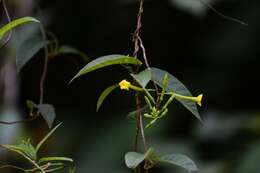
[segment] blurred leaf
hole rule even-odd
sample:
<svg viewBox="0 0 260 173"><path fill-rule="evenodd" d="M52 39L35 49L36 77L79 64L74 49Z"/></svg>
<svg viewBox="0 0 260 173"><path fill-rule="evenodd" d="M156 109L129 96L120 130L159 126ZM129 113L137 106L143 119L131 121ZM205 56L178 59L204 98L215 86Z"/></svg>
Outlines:
<svg viewBox="0 0 260 173"><path fill-rule="evenodd" d="M60 46L58 53L61 54L74 54L78 55L86 62L87 62L89 61L89 57L83 52L70 46L65 45L61 45L63 46Z"/></svg>
<svg viewBox="0 0 260 173"><path fill-rule="evenodd" d="M208 6L216 0L171 0L172 3L178 8L184 11L186 11L193 14L197 16L204 16L207 10L208 10Z"/></svg>
<svg viewBox="0 0 260 173"><path fill-rule="evenodd" d="M100 96L97 102L97 106L96 110L97 112L106 98L114 89L118 87L117 83L116 85L113 85L105 89Z"/></svg>
<svg viewBox="0 0 260 173"><path fill-rule="evenodd" d="M198 171L197 167L193 161L191 159L184 155L180 154L168 154L170 155L165 155L160 157L159 160L159 162L164 163L168 163L179 166L187 170L191 173L196 173Z"/></svg>
<svg viewBox="0 0 260 173"><path fill-rule="evenodd" d="M50 128L51 128L54 121L56 117L56 115L55 110L53 106L49 104L41 104L36 107L40 110L39 111L44 119L47 123L49 127Z"/></svg>
<svg viewBox="0 0 260 173"><path fill-rule="evenodd" d="M148 84L152 77L151 72L149 69L145 69L145 70L137 74L131 74L132 77L144 88L145 88L147 84Z"/></svg>
<svg viewBox="0 0 260 173"><path fill-rule="evenodd" d="M192 96L191 92L187 89L183 83L181 82L175 77L166 71L157 68L151 67L153 68L150 68L152 75L152 80L157 84L162 87L163 85L163 79L165 74L168 74L168 84L166 88L166 91L169 92L173 92L186 96ZM202 121L198 111L197 108L196 104L193 101L181 99L176 98L177 100L191 112L201 121Z"/></svg>
<svg viewBox="0 0 260 173"><path fill-rule="evenodd" d="M8 149L9 150L17 153L20 154L20 152L27 156L33 160L36 160L36 155L37 153L35 148L31 145L30 140L26 140L28 141L22 141L22 143L18 145L0 145L1 146L4 148Z"/></svg>
<svg viewBox="0 0 260 173"><path fill-rule="evenodd" d="M35 22L39 23L41 22L36 19L32 17L22 17L24 18L19 18L14 20L0 28L0 39L2 39L5 34L14 28L22 24L24 24L30 22Z"/></svg>
<svg viewBox="0 0 260 173"><path fill-rule="evenodd" d="M17 51L16 62L18 72L20 72L23 66L32 59L34 55L38 52L45 46L49 43L48 42L47 40L44 40L40 37L32 37L24 41L18 49Z"/></svg>
<svg viewBox="0 0 260 173"><path fill-rule="evenodd" d="M109 55L105 56L98 58L94 60L89 63L76 74L70 82L71 82L76 78L82 75L86 74L90 72L107 66L121 64L130 64L139 65L143 64L137 59L133 57L122 55Z"/></svg>
<svg viewBox="0 0 260 173"><path fill-rule="evenodd" d="M37 144L36 148L36 152L38 152L41 147L46 141L56 130L62 123L59 124L52 129L41 141Z"/></svg>
<svg viewBox="0 0 260 173"><path fill-rule="evenodd" d="M76 167L70 167L69 169L69 173L76 173Z"/></svg>
<svg viewBox="0 0 260 173"><path fill-rule="evenodd" d="M64 157L45 157L41 158L38 162L38 164L49 162L72 162L74 161L70 158Z"/></svg>

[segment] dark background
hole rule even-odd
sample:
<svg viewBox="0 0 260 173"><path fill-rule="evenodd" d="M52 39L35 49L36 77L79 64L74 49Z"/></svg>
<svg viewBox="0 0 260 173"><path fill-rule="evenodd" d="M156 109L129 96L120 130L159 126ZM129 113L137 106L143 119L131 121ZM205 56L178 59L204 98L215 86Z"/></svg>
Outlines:
<svg viewBox="0 0 260 173"><path fill-rule="evenodd" d="M159 154L172 153L183 153L191 157L197 164L201 173L260 173L258 162L260 158L259 141L260 130L259 107L259 64L257 59L259 52L257 45L259 26L257 19L259 15L259 1L255 0L246 1L242 0L218 1L212 5L225 15L240 19L249 24L247 26L225 19L204 6L196 12L182 8L171 1L161 0L147 0L144 6L143 25L141 34L147 53L151 65L168 71L182 81L194 95L204 93L203 106L199 109L205 124L200 123L194 116L177 103L172 106L169 115L147 131L147 139L150 146L154 147ZM78 56L70 55L63 55L50 60L47 80L45 86L45 102L55 105L57 116L56 123L63 122L63 124L45 148L45 152L65 155L75 158L79 173L92 172L99 173L103 172L124 173L127 169L124 165L124 153L132 150L134 135L134 121L126 117L128 112L134 110L134 96L127 92L115 91L105 102L100 112L95 113L96 101L99 95L106 87L119 82L124 78L130 78L124 68L117 66L97 71L81 77L74 81L71 85L67 85L70 80L85 64ZM41 10L40 16L45 24L47 29L55 34L61 44L71 45L85 52L91 60L107 54L132 54L133 50L132 35L135 29L138 6L137 1L125 0L96 1L92 0L78 1L45 0L31 5L31 11L21 11L19 15L39 15L38 5ZM20 95L18 105L19 110L27 111L24 104L26 99L38 100L38 84L41 72L42 64L41 53L25 66L19 76L20 80ZM29 137L36 141L49 131L43 120L39 120L19 126L20 133L15 133L19 139ZM153 172L184 172L173 168L159 168ZM17 118L24 118L28 115L23 112ZM1 132L6 131L8 127L1 125ZM16 9L22 8L23 4L16 3Z"/></svg>

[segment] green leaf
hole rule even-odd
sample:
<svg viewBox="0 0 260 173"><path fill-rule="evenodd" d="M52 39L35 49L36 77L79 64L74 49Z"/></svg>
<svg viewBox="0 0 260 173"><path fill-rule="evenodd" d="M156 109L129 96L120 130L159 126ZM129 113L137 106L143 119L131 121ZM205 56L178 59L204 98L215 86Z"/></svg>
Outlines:
<svg viewBox="0 0 260 173"><path fill-rule="evenodd" d="M41 141L37 144L36 148L36 152L38 152L41 147L46 141L56 130L62 123L59 124L52 129Z"/></svg>
<svg viewBox="0 0 260 173"><path fill-rule="evenodd" d="M140 153L134 152L128 152L125 156L125 162L127 167L131 169L135 169L138 165L144 161L145 157L145 155Z"/></svg>
<svg viewBox="0 0 260 173"><path fill-rule="evenodd" d="M125 162L127 167L131 169L133 169L137 168L137 166L141 164L145 159L150 159L154 160L155 156L154 154L154 150L151 148L149 148L145 154L134 152L130 152L126 153L125 158Z"/></svg>
<svg viewBox="0 0 260 173"><path fill-rule="evenodd" d="M89 57L83 52L70 46L65 45L61 45L63 46L60 46L58 53L61 54L73 54L78 55L86 62L90 61L89 60Z"/></svg>
<svg viewBox="0 0 260 173"><path fill-rule="evenodd" d="M41 158L38 162L38 164L40 164L48 162L72 162L74 161L70 158L64 157L43 157L45 158Z"/></svg>
<svg viewBox="0 0 260 173"><path fill-rule="evenodd" d="M150 68L152 75L152 80L157 84L162 87L163 85L163 79L166 73L167 75L168 73L168 84L166 88L167 93L168 92L172 92L186 96L192 96L191 92L186 88L184 84L177 79L177 78L170 74L166 71L157 68L151 67L153 68ZM194 115L201 121L202 121L197 108L196 103L193 102L193 101L181 99L175 98Z"/></svg>
<svg viewBox="0 0 260 173"><path fill-rule="evenodd" d="M50 128L51 128L56 116L55 110L53 106L49 104L41 104L36 107L40 110L39 111L44 119L47 123L49 127Z"/></svg>
<svg viewBox="0 0 260 173"><path fill-rule="evenodd" d="M29 138L27 141L23 141L18 145L1 145L2 147L14 152L18 153L19 155L20 153L20 152L27 156L33 160L36 160L36 154L37 154L36 150L31 144Z"/></svg>
<svg viewBox="0 0 260 173"><path fill-rule="evenodd" d="M143 64L137 59L133 57L122 55L108 55L106 56L105 56L98 58L94 60L89 63L78 72L73 78L70 82L71 82L76 78L80 76L88 73L95 70L112 65L123 64L130 64L139 65Z"/></svg>
<svg viewBox="0 0 260 173"><path fill-rule="evenodd" d="M69 173L76 173L76 167L74 166L69 168Z"/></svg>
<svg viewBox="0 0 260 173"><path fill-rule="evenodd" d="M185 169L191 173L197 173L198 170L196 165L195 164L191 159L184 155L180 154L168 154L170 155L165 155L160 157L159 160L159 162L164 163L168 163L179 166Z"/></svg>
<svg viewBox="0 0 260 173"><path fill-rule="evenodd" d="M145 69L145 70L141 72L138 74L131 74L132 77L144 88L145 88L147 84L148 84L152 77L150 69Z"/></svg>
<svg viewBox="0 0 260 173"><path fill-rule="evenodd" d="M16 64L18 72L20 72L24 65L32 59L34 55L38 52L45 46L49 43L47 40L44 40L40 37L32 37L24 41L18 49L17 52L16 60Z"/></svg>
<svg viewBox="0 0 260 173"><path fill-rule="evenodd" d="M97 112L106 98L114 89L118 87L117 83L116 85L113 85L105 89L100 96L97 102L97 106L96 110Z"/></svg>
<svg viewBox="0 0 260 173"><path fill-rule="evenodd" d="M16 19L7 24L0 28L0 39L2 39L6 33L13 29L14 28L20 25L30 22L35 22L39 23L41 22L36 19L32 17L24 17L22 18Z"/></svg>

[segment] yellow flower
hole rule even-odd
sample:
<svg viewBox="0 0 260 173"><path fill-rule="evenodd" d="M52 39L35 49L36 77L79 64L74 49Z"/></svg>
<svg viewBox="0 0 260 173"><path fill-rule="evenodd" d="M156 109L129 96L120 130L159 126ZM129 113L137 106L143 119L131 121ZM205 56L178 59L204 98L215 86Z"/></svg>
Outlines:
<svg viewBox="0 0 260 173"><path fill-rule="evenodd" d="M195 102L200 106L202 106L201 102L203 97L203 94L201 94L196 97L185 96L178 94L174 94L176 98L190 100Z"/></svg>
<svg viewBox="0 0 260 173"><path fill-rule="evenodd" d="M129 88L131 85L131 83L126 80L122 80L119 84L121 90L129 90Z"/></svg>
<svg viewBox="0 0 260 173"><path fill-rule="evenodd" d="M202 106L201 102L203 97L203 94L201 94L196 97L196 101L199 106Z"/></svg>

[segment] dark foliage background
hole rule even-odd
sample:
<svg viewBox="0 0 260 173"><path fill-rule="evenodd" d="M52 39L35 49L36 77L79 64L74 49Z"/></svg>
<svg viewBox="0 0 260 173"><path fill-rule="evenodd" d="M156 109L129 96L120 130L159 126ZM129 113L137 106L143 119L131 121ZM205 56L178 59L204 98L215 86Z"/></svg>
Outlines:
<svg viewBox="0 0 260 173"><path fill-rule="evenodd" d="M260 169L258 162L260 158L259 141L260 129L259 106L259 63L257 59L259 52L257 45L259 26L258 19L260 2L256 0L246 1L242 0L216 1L213 6L226 15L236 17L248 23L248 27L224 19L204 6L197 11L192 8L179 8L175 1L157 0L146 0L141 35L147 51L148 57L152 65L167 70L178 78L196 95L204 92L204 103L200 110L205 124L200 124L192 115L177 103L172 106L169 116L157 123L153 129L147 131L147 137L150 145L155 147L158 153L185 153L194 159L197 163L201 173L259 173ZM134 135L134 121L126 118L128 112L134 110L134 100L131 94L124 92L116 91L105 103L100 112L95 113L96 101L100 93L108 86L118 82L123 78L130 78L122 67L115 67L94 72L80 78L68 86L69 81L84 64L78 56L66 55L49 61L49 70L45 87L45 101L54 105L57 113L57 122L63 121L63 125L49 142L44 152L63 154L74 157L78 166L78 173L93 172L97 173L106 172L120 173L127 172L123 160L124 153L132 150ZM39 5L42 11L42 18L48 30L56 34L61 43L73 46L83 51L92 59L112 53L132 54L133 46L131 35L135 29L138 4L135 0L125 0L95 1L91 0L77 1L46 0L40 2L32 3L31 8L35 10L21 11L21 15L31 15L38 11L34 4ZM26 111L24 102L27 99L38 100L38 84L42 66L41 55L37 55L22 71L20 75L20 97L18 106L20 110ZM45 121L39 120L19 126L19 132L13 132L18 139L29 137L36 141L48 131ZM9 137L8 129L15 131L16 126L9 127L0 124L0 134ZM184 172L179 170L158 167L154 172ZM3 162L12 161L13 157L9 158L6 154L1 153L0 158ZM23 3L15 2L18 9L23 7ZM22 118L28 115L23 113L17 117ZM1 143L6 141L0 136Z"/></svg>

